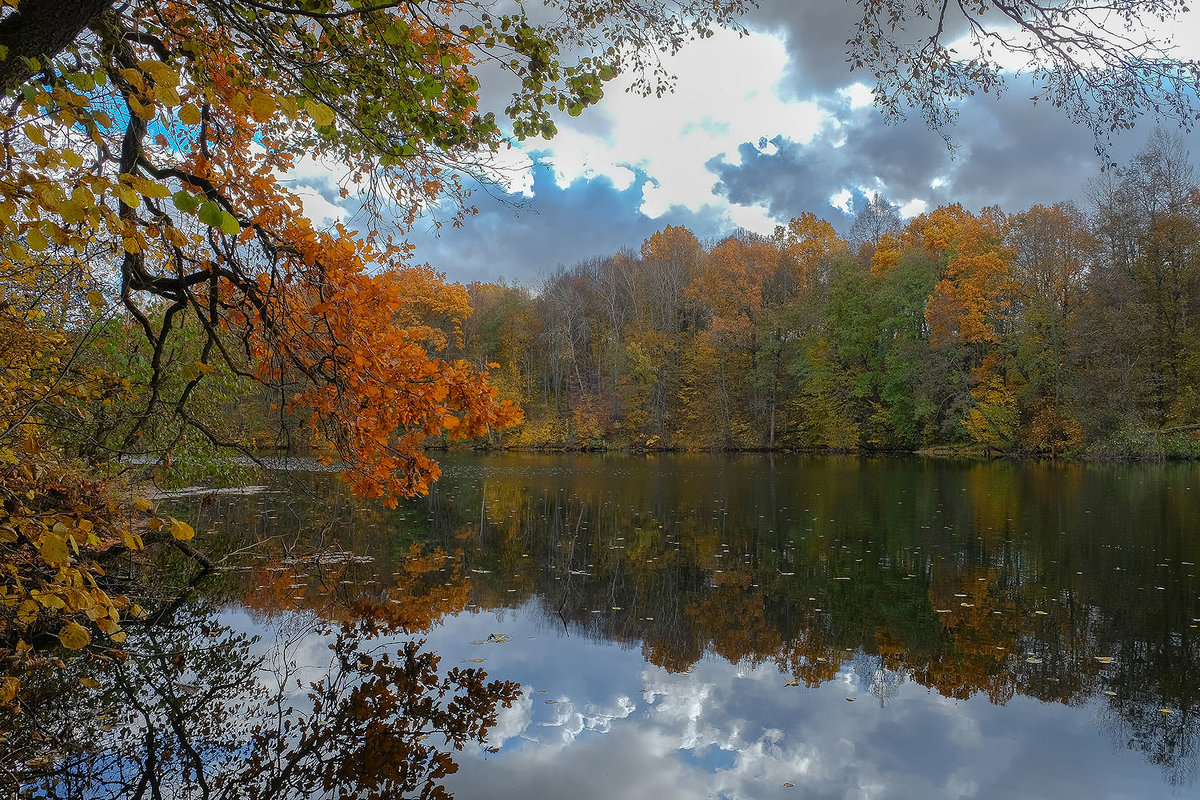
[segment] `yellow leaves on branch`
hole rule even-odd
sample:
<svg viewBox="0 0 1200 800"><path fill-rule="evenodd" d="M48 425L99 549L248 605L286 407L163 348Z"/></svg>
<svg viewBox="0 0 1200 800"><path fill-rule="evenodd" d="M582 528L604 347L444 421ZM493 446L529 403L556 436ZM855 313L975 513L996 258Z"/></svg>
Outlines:
<svg viewBox="0 0 1200 800"><path fill-rule="evenodd" d="M996 209L986 209L977 217L954 203L913 219L899 236L885 235L881 239L874 255L872 268L875 273L886 273L899 263L901 251L911 248L924 251L939 259L944 271L926 308L926 319L930 327L930 342L934 347L956 342L971 344L998 341L997 324L1009 310L1015 285L1010 270L1014 252L1003 244L1007 221Z"/></svg>
<svg viewBox="0 0 1200 800"><path fill-rule="evenodd" d="M77 650L81 649L89 644L91 640L90 634L83 626L75 622L68 622L59 632L59 639L63 646L71 650Z"/></svg>

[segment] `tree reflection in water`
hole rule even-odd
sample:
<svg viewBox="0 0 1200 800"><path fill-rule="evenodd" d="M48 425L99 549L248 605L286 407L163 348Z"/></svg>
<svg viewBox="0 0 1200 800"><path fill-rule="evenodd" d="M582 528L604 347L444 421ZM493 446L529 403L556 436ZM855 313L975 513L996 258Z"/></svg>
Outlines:
<svg viewBox="0 0 1200 800"><path fill-rule="evenodd" d="M342 606L333 626L311 611L276 615L279 641L269 647L234 630L214 607L198 602L183 607L169 619L130 638L126 652L97 653L67 663L62 670L39 670L27 676L21 715L9 718L0 754L11 765L14 794L21 798L148 798L246 800L300 798L449 798L441 781L458 768L452 753L472 742L483 743L500 706L509 707L520 693L517 683L488 680L483 670L455 668L439 673L439 658L411 635L437 616L412 597L399 598L392 590L389 601ZM328 664L314 664L314 652L328 654Z"/></svg>
<svg viewBox="0 0 1200 800"><path fill-rule="evenodd" d="M1011 708L1019 730L1022 697L1081 710L1120 748L1140 753L1174 786L1193 785L1200 756L1200 584L1195 567L1200 560L1200 505L1177 486L1198 486L1196 467L954 464L850 459L798 460L785 470L752 459L675 461L508 457L467 460L458 471L448 456L446 474L427 500L389 513L349 506L344 491L334 485L316 499L287 498L297 515L276 520L269 498L226 498L194 510L201 528L229 531L208 541L235 554L255 540L288 541L288 549L209 586L167 625L129 645L135 660L93 664L105 689L65 700L48 688L0 750L0 766L58 756L29 770L43 796L219 797L440 796L454 750L480 739L518 689L469 670L437 674L436 657L406 641L450 614L520 608L566 634L638 647L648 663L683 674L705 658L778 668L793 692L851 676L885 706L918 686L955 701L978 697ZM279 623L308 621L310 628L281 631L275 656L224 627L214 608L239 608ZM329 548L335 540L344 556L300 564L287 558L298 547ZM329 661L329 673L310 674L314 642ZM314 619L336 629L326 639L312 634ZM50 789L50 768L68 782ZM294 520L310 525L307 545Z"/></svg>

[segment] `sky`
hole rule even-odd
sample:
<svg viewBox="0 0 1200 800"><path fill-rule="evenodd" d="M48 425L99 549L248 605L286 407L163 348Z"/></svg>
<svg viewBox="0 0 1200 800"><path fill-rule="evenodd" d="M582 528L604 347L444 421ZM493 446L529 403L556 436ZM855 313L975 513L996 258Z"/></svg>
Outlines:
<svg viewBox="0 0 1200 800"><path fill-rule="evenodd" d="M415 262L427 262L454 281L505 281L536 289L553 270L634 247L667 225L686 225L702 240L716 240L742 227L763 234L807 211L828 220L844 235L870 194L879 191L908 217L957 201L973 211L992 204L1014 213L1034 205L1070 200L1087 209L1086 183L1101 170L1092 134L1047 104L1030 104L1031 90L1016 78L1003 96L975 96L962 104L957 122L946 130L955 149L917 118L890 124L870 102L869 75L850 73L843 50L859 9L857 3L832 0L760 0L760 8L744 19L751 33L743 38L728 30L689 45L666 64L677 77L673 94L651 99L623 92L620 78L607 86L605 98L577 119L562 115L555 140L529 140L502 154L504 189L477 190L471 202L479 211L463 228L435 230L429 220L419 220L409 238L416 246ZM353 215L323 167L310 163L294 176L316 221L325 222ZM1147 121L1113 140L1108 158L1120 165L1141 147L1154 121ZM1179 42L1200 40L1189 32L1200 22L1193 11L1170 31ZM489 99L484 81L484 106L503 107L502 92ZM1192 153L1200 153L1200 138L1192 134L1187 140Z"/></svg>

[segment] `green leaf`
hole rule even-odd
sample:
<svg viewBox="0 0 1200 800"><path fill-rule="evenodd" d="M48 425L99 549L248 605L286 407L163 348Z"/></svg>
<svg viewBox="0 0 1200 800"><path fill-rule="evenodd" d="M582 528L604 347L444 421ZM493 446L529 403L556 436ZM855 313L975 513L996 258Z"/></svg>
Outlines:
<svg viewBox="0 0 1200 800"><path fill-rule="evenodd" d="M221 227L223 216L224 213L216 202L210 201L206 201L200 207L197 216L200 221L212 227Z"/></svg>
<svg viewBox="0 0 1200 800"><path fill-rule="evenodd" d="M178 210L186 212L194 211L200 204L201 199L184 190L180 190L173 195L172 198L174 205Z"/></svg>
<svg viewBox="0 0 1200 800"><path fill-rule="evenodd" d="M383 38L386 44L394 46L401 44L405 39L407 35L408 25L401 20L396 20L383 32Z"/></svg>
<svg viewBox="0 0 1200 800"><path fill-rule="evenodd" d="M231 235L235 235L241 232L241 227L237 219L231 214L223 211L219 225L220 230L225 233Z"/></svg>

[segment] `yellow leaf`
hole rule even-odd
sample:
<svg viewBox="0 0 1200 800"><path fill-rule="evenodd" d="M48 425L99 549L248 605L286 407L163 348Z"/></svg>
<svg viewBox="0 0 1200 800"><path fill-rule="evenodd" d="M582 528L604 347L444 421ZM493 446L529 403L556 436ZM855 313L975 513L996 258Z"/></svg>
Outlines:
<svg viewBox="0 0 1200 800"><path fill-rule="evenodd" d="M181 99L175 87L170 85L159 84L155 87L154 91L155 99L164 106L169 107L177 106L181 103Z"/></svg>
<svg viewBox="0 0 1200 800"><path fill-rule="evenodd" d="M90 677L85 677L80 679L80 684L86 688L95 690L100 688L101 686L100 682L94 678Z"/></svg>
<svg viewBox="0 0 1200 800"><path fill-rule="evenodd" d="M145 80L143 75L140 70L133 68L122 68L117 73L139 91L145 91Z"/></svg>
<svg viewBox="0 0 1200 800"><path fill-rule="evenodd" d="M137 208L140 204L141 199L139 194L131 188L122 184L117 187L116 191L121 201L132 208Z"/></svg>
<svg viewBox="0 0 1200 800"><path fill-rule="evenodd" d="M26 238L26 243L29 249L34 252L40 252L46 249L48 242L38 227L32 227L27 231Z"/></svg>
<svg viewBox="0 0 1200 800"><path fill-rule="evenodd" d="M42 538L38 548L43 560L49 565L57 567L66 566L69 562L69 551L67 543L64 538L54 533L46 533Z"/></svg>
<svg viewBox="0 0 1200 800"><path fill-rule="evenodd" d="M152 76L156 83L174 86L178 85L179 81L179 76L178 72L162 61L152 60L139 60L138 64L141 69Z"/></svg>
<svg viewBox="0 0 1200 800"><path fill-rule="evenodd" d="M149 499L138 497L133 499L132 504L137 511L144 512L150 512L154 509L154 505Z"/></svg>
<svg viewBox="0 0 1200 800"><path fill-rule="evenodd" d="M168 187L161 183L138 176L129 176L129 182L133 189L141 195L146 197L157 198L163 198L171 196L172 192Z"/></svg>
<svg viewBox="0 0 1200 800"><path fill-rule="evenodd" d="M252 97L250 104L251 112L255 120L261 122L265 122L271 119L277 108L275 100L271 95L261 92L255 92Z"/></svg>
<svg viewBox="0 0 1200 800"><path fill-rule="evenodd" d="M144 103L140 102L138 97L131 95L128 98L128 105L138 118L148 121L154 119L156 112L156 108L154 102Z"/></svg>
<svg viewBox="0 0 1200 800"><path fill-rule="evenodd" d="M16 699L20 685L19 679L12 677L5 677L0 682L0 705L6 704L10 703Z"/></svg>
<svg viewBox="0 0 1200 800"><path fill-rule="evenodd" d="M122 535L125 546L134 551L139 551L143 549L144 545L140 537L126 530Z"/></svg>
<svg viewBox="0 0 1200 800"><path fill-rule="evenodd" d="M37 600L43 607L60 610L65 608L66 604L62 597L51 592L43 592L35 589L31 594L33 598Z"/></svg>
<svg viewBox="0 0 1200 800"><path fill-rule="evenodd" d="M200 124L202 117L201 113L198 107L194 103L189 103L180 108L178 116L181 122L188 125L195 125Z"/></svg>
<svg viewBox="0 0 1200 800"><path fill-rule="evenodd" d="M285 96L276 98L277 106L290 118L294 118L298 111L298 105L295 98Z"/></svg>
<svg viewBox="0 0 1200 800"><path fill-rule="evenodd" d="M189 541L194 537L195 533L194 529L187 523L176 519L172 517L170 520L170 533L176 540L183 541Z"/></svg>
<svg viewBox="0 0 1200 800"><path fill-rule="evenodd" d="M328 106L318 101L310 101L305 104L305 110L318 126L327 126L333 124L335 117L334 111Z"/></svg>
<svg viewBox="0 0 1200 800"><path fill-rule="evenodd" d="M24 125L23 130L26 136L31 142L40 147L47 147L47 141L41 129L31 123Z"/></svg>
<svg viewBox="0 0 1200 800"><path fill-rule="evenodd" d="M60 641L64 647L73 650L81 649L89 644L91 640L88 631L82 626L74 622L69 622L60 630L59 635Z"/></svg>
<svg viewBox="0 0 1200 800"><path fill-rule="evenodd" d="M38 603L31 599L25 599L18 608L16 616L18 621L23 624L28 624L34 621L38 617L40 610Z"/></svg>

